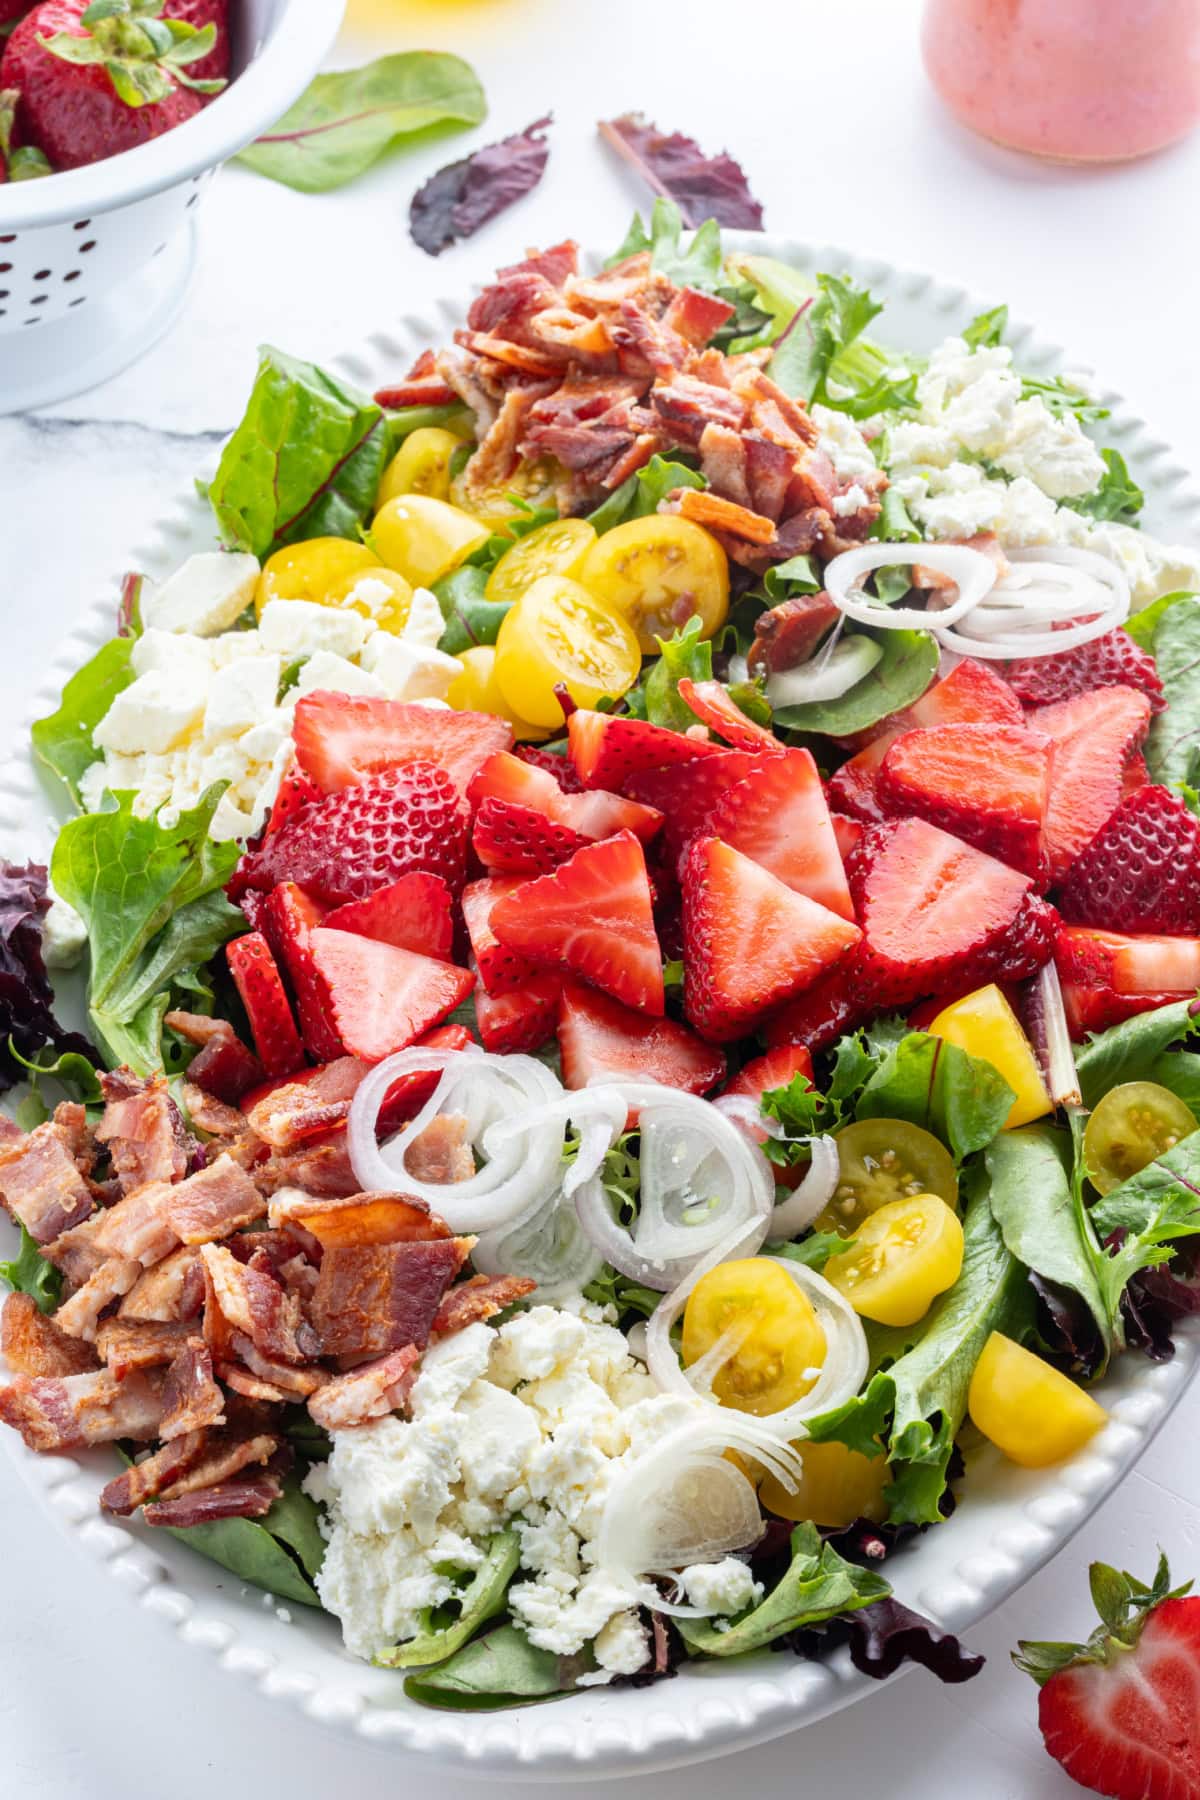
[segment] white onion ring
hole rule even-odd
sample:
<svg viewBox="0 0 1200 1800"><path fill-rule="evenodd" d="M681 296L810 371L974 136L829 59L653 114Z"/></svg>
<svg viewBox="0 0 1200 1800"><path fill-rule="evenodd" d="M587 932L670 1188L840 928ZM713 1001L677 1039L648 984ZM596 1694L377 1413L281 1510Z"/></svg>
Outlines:
<svg viewBox="0 0 1200 1800"><path fill-rule="evenodd" d="M474 1267L483 1274L524 1276L537 1283L533 1300L553 1304L577 1293L601 1273L603 1257L583 1231L574 1207L560 1192L545 1203L515 1222L479 1236L470 1255Z"/></svg>
<svg viewBox="0 0 1200 1800"><path fill-rule="evenodd" d="M799 1186L775 1206L766 1234L769 1241L789 1241L809 1228L835 1192L839 1171L838 1156L834 1139L827 1135L790 1138L779 1120L764 1114L759 1103L749 1095L724 1094L711 1103L755 1139L768 1136L776 1140L806 1144L810 1147L811 1165Z"/></svg>
<svg viewBox="0 0 1200 1800"><path fill-rule="evenodd" d="M932 619L948 627L962 618L988 594L996 580L996 565L991 558L964 545L869 543L837 555L824 567L825 590L839 610L859 623L884 629L932 629ZM881 567L927 562L954 579L959 594L951 605L933 614L918 608L885 606L851 590L854 584Z"/></svg>
<svg viewBox="0 0 1200 1800"><path fill-rule="evenodd" d="M867 676L882 658L882 646L874 639L859 635L843 638L831 648L832 640L808 661L768 675L765 695L774 709L838 699Z"/></svg>
<svg viewBox="0 0 1200 1800"><path fill-rule="evenodd" d="M945 627L941 622L927 626L945 648L989 661L1054 655L1098 638L1123 623L1129 614L1131 595L1127 576L1117 564L1096 552L1074 547L1050 546L1006 551L1011 564L1035 571L1039 567L1068 571L1061 576L1044 575L1047 586L1036 601L1027 600L1025 613L1016 602L1032 588L1036 595L1037 573L1027 574L1021 586L1011 586L1012 576L996 584L980 611L982 620L964 619L961 633ZM1022 630L1018 621L1031 610L1038 623L1052 605L1055 618L1077 618L1082 614L1093 614L1081 623L1050 631ZM1001 610L1014 614L1008 631L993 632L993 627L1002 623ZM1096 591L1097 586L1106 591L1108 599ZM1089 595L1086 577L1092 577Z"/></svg>

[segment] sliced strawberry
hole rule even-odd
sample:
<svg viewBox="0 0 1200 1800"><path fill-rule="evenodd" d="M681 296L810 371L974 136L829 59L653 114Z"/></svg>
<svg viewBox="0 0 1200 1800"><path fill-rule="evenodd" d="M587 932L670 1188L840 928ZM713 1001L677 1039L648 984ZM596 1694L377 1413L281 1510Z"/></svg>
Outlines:
<svg viewBox="0 0 1200 1800"><path fill-rule="evenodd" d="M257 931L231 941L226 948L227 963L249 1019L257 1054L264 1071L271 1077L287 1076L301 1067L305 1060L304 1051L282 980L266 939Z"/></svg>
<svg viewBox="0 0 1200 1800"><path fill-rule="evenodd" d="M552 873L536 878L495 904L490 926L501 943L541 965L548 965L592 983L624 1003L661 1016L665 1007L661 953L654 926L651 890L641 845L631 834L623 833L597 844L584 846Z"/></svg>
<svg viewBox="0 0 1200 1800"><path fill-rule="evenodd" d="M685 1012L704 1037L721 1042L755 1029L765 1015L809 987L860 940L858 927L785 885L767 870L713 836L696 839L687 853L682 882L685 947Z"/></svg>
<svg viewBox="0 0 1200 1800"><path fill-rule="evenodd" d="M527 985L538 973L536 966L499 943L491 928L490 917L496 903L523 885L526 878L519 875L486 879L468 884L462 895L463 917L482 988L491 996L496 997Z"/></svg>
<svg viewBox="0 0 1200 1800"><path fill-rule="evenodd" d="M684 676L677 685L680 697L698 719L733 748L755 753L779 754L785 749L771 730L757 724L739 708L722 682L715 680L694 681Z"/></svg>
<svg viewBox="0 0 1200 1800"><path fill-rule="evenodd" d="M1112 815L1121 799L1126 764L1145 738L1152 712L1147 695L1131 687L1115 686L1086 693L1030 713L1029 726L1054 740L1045 834L1051 881L1060 881L1083 849Z"/></svg>
<svg viewBox="0 0 1200 1800"><path fill-rule="evenodd" d="M811 753L805 749L781 750L779 754L761 758L756 768L742 781L724 791L709 814L708 828L712 834L774 874L785 885L852 921L854 913L842 860L820 777Z"/></svg>
<svg viewBox="0 0 1200 1800"><path fill-rule="evenodd" d="M859 952L852 951L843 964L837 965L805 992L780 1010L767 1023L763 1033L771 1049L787 1045L800 1045L815 1053L830 1047L842 1034L858 1025L876 1009L862 999L853 984L854 967Z"/></svg>
<svg viewBox="0 0 1200 1800"><path fill-rule="evenodd" d="M308 805L322 798L321 791L311 779L293 764L283 774L266 828L268 836L290 822Z"/></svg>
<svg viewBox="0 0 1200 1800"><path fill-rule="evenodd" d="M1200 937L1121 933L1087 927L1063 927L1057 933L1055 954L1061 978L1086 986L1109 989L1118 996L1158 996L1163 1000L1189 998L1200 989Z"/></svg>
<svg viewBox="0 0 1200 1800"><path fill-rule="evenodd" d="M476 808L490 798L540 811L549 817L557 817L557 809L564 796L561 787L549 772L507 751L498 751L489 756L475 772L468 786L467 793L471 805Z"/></svg>
<svg viewBox="0 0 1200 1800"><path fill-rule="evenodd" d="M738 1073L726 1086L724 1093L759 1098L765 1093L786 1086L798 1075L802 1075L811 1084L814 1078L812 1058L807 1046L799 1043L788 1043L771 1050L745 1064Z"/></svg>
<svg viewBox="0 0 1200 1800"><path fill-rule="evenodd" d="M925 995L1029 975L1050 958L1058 915L1032 891L1031 879L925 821L910 817L870 828L847 864L852 894L865 937L854 965L854 985L859 995L876 1010L905 1005Z"/></svg>
<svg viewBox="0 0 1200 1800"><path fill-rule="evenodd" d="M879 774L886 752L895 738L884 736L853 755L832 774L827 784L828 803L839 812L865 825L880 823L889 815L879 790Z"/></svg>
<svg viewBox="0 0 1200 1800"><path fill-rule="evenodd" d="M252 930L261 929L263 909L267 898L266 893L250 888L239 895L236 902Z"/></svg>
<svg viewBox="0 0 1200 1800"><path fill-rule="evenodd" d="M1122 783L1122 799L1138 790L1150 784L1150 776L1144 755L1136 751L1128 760Z"/></svg>
<svg viewBox="0 0 1200 1800"><path fill-rule="evenodd" d="M943 725L906 732L889 746L880 769L878 790L881 800L896 815L916 814L1037 879L1043 864L1041 843L1050 783L1051 740L1020 726L975 723Z"/></svg>
<svg viewBox="0 0 1200 1800"><path fill-rule="evenodd" d="M521 986L497 996L488 995L482 988L476 990L475 1005L480 1037L485 1049L495 1054L533 1053L542 1048L554 1035L563 983L559 975L543 973Z"/></svg>
<svg viewBox="0 0 1200 1800"><path fill-rule="evenodd" d="M457 895L464 881L468 811L449 774L429 761L416 761L385 771L356 786L310 806L240 859L226 890L237 901L248 888L271 889L281 882L293 882L332 905L363 898L412 871L440 875Z"/></svg>
<svg viewBox="0 0 1200 1800"><path fill-rule="evenodd" d="M517 744L513 753L521 760L552 775L562 790L569 793L583 791L583 783L569 755L556 753L550 749L530 744Z"/></svg>
<svg viewBox="0 0 1200 1800"><path fill-rule="evenodd" d="M644 843L653 839L663 826L663 815L655 808L607 791L595 790L581 793L562 795L557 815L559 821L589 840L595 841L622 831L630 831Z"/></svg>
<svg viewBox="0 0 1200 1800"><path fill-rule="evenodd" d="M1134 641L1124 629L1117 628L1105 635L1056 655L1012 661L1004 667L1005 679L1025 705L1040 706L1112 686L1124 686L1140 690L1147 696L1155 713L1166 710L1166 701L1154 658Z"/></svg>
<svg viewBox="0 0 1200 1800"><path fill-rule="evenodd" d="M452 900L449 887L440 876L413 872L362 900L351 902L332 911L324 921L328 928L352 932L444 961L452 955L453 942Z"/></svg>
<svg viewBox="0 0 1200 1800"><path fill-rule="evenodd" d="M1070 981L1062 977L1060 982L1070 1037L1077 1042L1084 1040L1089 1033L1099 1033L1138 1015L1178 1001L1181 996L1169 994L1118 995L1107 985L1092 985Z"/></svg>
<svg viewBox="0 0 1200 1800"><path fill-rule="evenodd" d="M324 909L295 883L281 883L265 898L262 914L262 931L277 961L286 974L295 1002L302 1037L310 1055L323 1064L343 1055L341 1041L329 1017L324 990L319 983L312 960L310 940L312 930L324 922Z"/></svg>
<svg viewBox="0 0 1200 1800"><path fill-rule="evenodd" d="M503 751L488 758L473 778L467 794L473 806L481 807L489 800L541 814L548 820L575 834L581 840L594 841L626 828L645 841L656 835L663 821L656 809L605 791L566 793L548 771Z"/></svg>
<svg viewBox="0 0 1200 1800"><path fill-rule="evenodd" d="M626 785L633 797L657 808L664 816L662 841L664 856L677 867L692 838L709 831L713 811L724 794L759 769L762 758L742 751L717 750L715 754L671 767L645 771L629 779Z"/></svg>
<svg viewBox="0 0 1200 1800"><path fill-rule="evenodd" d="M579 709L568 719L568 740L570 757L585 787L624 792L630 777L649 770L678 765L720 752L720 747L700 737L693 738L643 721Z"/></svg>
<svg viewBox="0 0 1200 1800"><path fill-rule="evenodd" d="M1200 823L1177 796L1161 786L1144 785L1126 797L1075 861L1060 893L1059 908L1064 917L1078 923L1108 926L1117 931L1155 931L1184 934L1200 932Z"/></svg>
<svg viewBox="0 0 1200 1800"><path fill-rule="evenodd" d="M564 986L557 1032L564 1082L568 1088L581 1088L596 1080L648 1080L695 1094L704 1094L724 1078L725 1056L674 1019L647 1017L589 988L569 982Z"/></svg>
<svg viewBox="0 0 1200 1800"><path fill-rule="evenodd" d="M316 976L326 995L328 1011L345 1052L373 1063L411 1044L453 1010L474 988L474 977L466 971L395 946L346 932L317 927L310 932L309 945Z"/></svg>
<svg viewBox="0 0 1200 1800"><path fill-rule="evenodd" d="M839 852L843 860L843 864L862 837L864 826L861 820L836 812L831 812L830 817Z"/></svg>
<svg viewBox="0 0 1200 1800"><path fill-rule="evenodd" d="M432 763L445 771L460 792L464 794L473 774L491 753L512 746L512 727L504 720L491 714L435 709L416 703L349 695L323 690L302 696L295 708L293 735L299 764L325 794L334 793L387 769L416 761Z"/></svg>
<svg viewBox="0 0 1200 1800"><path fill-rule="evenodd" d="M991 666L967 657L948 674L935 682L910 706L886 718L853 741L856 749L885 737L890 741L907 730L951 723L984 723L1020 725L1024 722L1021 704L1005 680Z"/></svg>
<svg viewBox="0 0 1200 1800"><path fill-rule="evenodd" d="M532 875L550 871L589 841L578 833L548 817L544 812L503 800L486 798L479 807L472 831L472 843L476 856L486 869L499 872L514 872Z"/></svg>

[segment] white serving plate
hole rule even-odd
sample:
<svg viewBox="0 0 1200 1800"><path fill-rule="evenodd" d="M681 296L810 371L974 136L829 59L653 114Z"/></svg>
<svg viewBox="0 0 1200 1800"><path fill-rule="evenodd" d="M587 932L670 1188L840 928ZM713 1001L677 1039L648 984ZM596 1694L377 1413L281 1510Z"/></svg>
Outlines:
<svg viewBox="0 0 1200 1800"><path fill-rule="evenodd" d="M169 1624L183 1641L214 1654L229 1673L344 1733L471 1772L548 1780L639 1774L701 1761L793 1731L876 1691L880 1684L854 1670L844 1649L819 1664L768 1652L748 1661L688 1666L674 1680L644 1689L593 1689L555 1703L493 1714L436 1713L405 1700L399 1675L365 1666L343 1652L336 1620L297 1606L272 1602L172 1539L100 1515L96 1497L113 1470L108 1455L42 1457L25 1450L15 1432L2 1431L0 1441L36 1505L48 1506L69 1538L106 1563L128 1594ZM922 1535L891 1559L885 1569L900 1599L962 1635L1027 1580L1063 1545L1131 1469L1179 1400L1197 1368L1200 1320L1189 1320L1176 1331L1177 1356L1165 1366L1128 1354L1095 1390L1112 1421L1076 1460L1045 1472L1021 1471L984 1443L969 1451L958 1509L947 1523ZM847 270L886 303L877 334L900 347L927 350L994 301L872 259L768 235L728 233L727 246L769 254L808 270ZM1147 529L1166 540L1200 545L1200 500L1181 465L1115 393L1103 393L1113 415L1101 425L1102 440L1119 448L1145 491ZM29 755L26 721L0 768L0 847L5 855L46 857L55 829L54 810ZM396 377L426 344L442 342L462 320L468 296L439 302L426 317L407 317L333 364L368 390ZM161 578L186 555L215 542L205 506L189 491L130 552L127 567ZM112 583L58 650L28 714L30 720L55 708L64 681L114 631L119 569ZM1007 334L1022 370L1041 375L1078 367L1058 348L1015 321ZM0 1246L16 1236L3 1220Z"/></svg>

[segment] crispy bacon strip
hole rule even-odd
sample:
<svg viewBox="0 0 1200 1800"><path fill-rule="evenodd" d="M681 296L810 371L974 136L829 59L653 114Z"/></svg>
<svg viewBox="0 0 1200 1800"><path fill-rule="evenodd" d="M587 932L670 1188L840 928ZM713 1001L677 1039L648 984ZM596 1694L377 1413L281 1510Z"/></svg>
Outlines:
<svg viewBox="0 0 1200 1800"><path fill-rule="evenodd" d="M471 1248L471 1240L454 1238L438 1241L338 1248L326 1250L312 1306L313 1320L321 1336L323 1353L330 1356L378 1357L408 1344L424 1347L444 1291L458 1273Z"/></svg>
<svg viewBox="0 0 1200 1800"><path fill-rule="evenodd" d="M82 1284L110 1259L120 1259L151 1267L177 1247L179 1241L164 1210L173 1190L168 1182L153 1182L133 1192L47 1245L44 1252L72 1282Z"/></svg>
<svg viewBox="0 0 1200 1800"><path fill-rule="evenodd" d="M67 1334L52 1319L41 1313L32 1296L14 1291L6 1297L0 1316L0 1350L14 1374L36 1377L62 1377L98 1368L99 1360L91 1345Z"/></svg>
<svg viewBox="0 0 1200 1800"><path fill-rule="evenodd" d="M306 1074L302 1079L292 1079L273 1085L267 1092L253 1097L246 1110L251 1128L271 1149L287 1151L344 1123L354 1094L368 1071L368 1065L355 1057L342 1057Z"/></svg>
<svg viewBox="0 0 1200 1800"><path fill-rule="evenodd" d="M101 1322L96 1331L96 1346L112 1374L120 1381L135 1370L171 1364L188 1339L190 1327L185 1323L165 1323L129 1320L117 1316Z"/></svg>
<svg viewBox="0 0 1200 1800"><path fill-rule="evenodd" d="M108 1147L113 1166L124 1192L129 1193L151 1182L169 1182L181 1179L187 1170L189 1144L181 1116L170 1096L164 1076L141 1079L126 1067L110 1073L101 1073L99 1079L107 1104L95 1137Z"/></svg>
<svg viewBox="0 0 1200 1800"><path fill-rule="evenodd" d="M199 1248L182 1247L170 1253L164 1260L143 1272L122 1301L119 1311L120 1317L132 1320L142 1319L169 1322L193 1318L199 1313L204 1297L204 1282Z"/></svg>
<svg viewBox="0 0 1200 1800"><path fill-rule="evenodd" d="M664 509L708 528L728 532L756 544L769 544L776 536L774 520L708 491L693 489L677 489L672 492Z"/></svg>
<svg viewBox="0 0 1200 1800"><path fill-rule="evenodd" d="M40 1246L79 1226L91 1214L94 1204L92 1194L76 1162L69 1134L58 1120L43 1123L32 1132L0 1148L0 1202Z"/></svg>
<svg viewBox="0 0 1200 1800"><path fill-rule="evenodd" d="M197 1430L163 1444L149 1456L136 1463L108 1482L100 1496L101 1509L126 1517L145 1501L157 1494L161 1487L174 1481L198 1463L207 1450L209 1438L205 1431Z"/></svg>
<svg viewBox="0 0 1200 1800"><path fill-rule="evenodd" d="M20 1377L6 1388L0 1388L0 1421L18 1430L29 1448L46 1453L127 1438L143 1441L155 1436L162 1411L161 1378L139 1373L120 1383L105 1369L57 1378Z"/></svg>
<svg viewBox="0 0 1200 1800"><path fill-rule="evenodd" d="M225 1246L209 1244L202 1251L209 1288L206 1310L206 1336L208 1331L207 1313L215 1306L223 1316L229 1331L243 1334L265 1357L300 1365L318 1352L320 1342L303 1317L299 1297L286 1291L265 1269L239 1263Z"/></svg>
<svg viewBox="0 0 1200 1800"><path fill-rule="evenodd" d="M437 1184L449 1184L469 1179L475 1172L474 1156L469 1142L467 1121L461 1114L437 1114L407 1148L404 1166L414 1179Z"/></svg>
<svg viewBox="0 0 1200 1800"><path fill-rule="evenodd" d="M178 1352L169 1365L163 1388L163 1414L159 1429L161 1439L168 1441L210 1427L225 1424L224 1397L214 1378L211 1355L201 1339L191 1337Z"/></svg>
<svg viewBox="0 0 1200 1800"><path fill-rule="evenodd" d="M297 1190L284 1190L271 1200L269 1216L272 1226L302 1225L324 1247L382 1244L450 1237L450 1228L419 1199L396 1194L363 1194L325 1201Z"/></svg>
<svg viewBox="0 0 1200 1800"><path fill-rule="evenodd" d="M176 1240L186 1245L197 1245L219 1239L263 1216L266 1209L265 1202L248 1174L227 1154L222 1154L211 1164L169 1190L165 1203L165 1214Z"/></svg>
<svg viewBox="0 0 1200 1800"><path fill-rule="evenodd" d="M166 1015L164 1023L200 1049L188 1068L188 1086L228 1104L235 1104L253 1087L264 1082L264 1072L258 1060L242 1042L228 1021L174 1010ZM204 1128L185 1092L185 1105L194 1123Z"/></svg>
<svg viewBox="0 0 1200 1800"><path fill-rule="evenodd" d="M431 1336L448 1336L476 1322L485 1321L535 1290L536 1283L530 1279L511 1275L495 1276L477 1275L450 1288L443 1296L431 1325Z"/></svg>
<svg viewBox="0 0 1200 1800"><path fill-rule="evenodd" d="M383 1416L399 1407L406 1396L404 1378L419 1359L420 1351L413 1345L406 1345L345 1375L336 1377L311 1396L308 1402L308 1411L315 1421L329 1431L344 1429Z"/></svg>
<svg viewBox="0 0 1200 1800"><path fill-rule="evenodd" d="M159 1495L165 1499L172 1499L216 1485L233 1477L248 1467L267 1464L280 1448L280 1439L274 1435L263 1433L246 1438L230 1440L226 1435L207 1436L204 1454L199 1460L159 1487Z"/></svg>
<svg viewBox="0 0 1200 1800"><path fill-rule="evenodd" d="M266 1473L258 1476L224 1482L168 1500L151 1502L144 1507L142 1517L146 1525L184 1529L229 1518L257 1518L265 1516L282 1493L282 1484L276 1476Z"/></svg>
<svg viewBox="0 0 1200 1800"><path fill-rule="evenodd" d="M141 1272L140 1262L120 1257L106 1259L88 1278L79 1289L59 1306L55 1322L64 1333L89 1342L96 1337L100 1317L114 1300L124 1296L136 1283Z"/></svg>

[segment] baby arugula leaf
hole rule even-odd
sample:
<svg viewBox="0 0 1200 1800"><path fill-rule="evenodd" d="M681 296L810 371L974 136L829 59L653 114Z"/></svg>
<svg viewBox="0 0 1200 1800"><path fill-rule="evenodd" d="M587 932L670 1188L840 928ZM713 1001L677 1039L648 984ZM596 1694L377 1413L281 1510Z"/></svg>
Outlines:
<svg viewBox="0 0 1200 1800"><path fill-rule="evenodd" d="M565 1658L532 1646L524 1633L512 1624L503 1624L431 1669L408 1676L404 1682L405 1695L419 1703L448 1710L487 1711L544 1701L575 1690L582 1675L595 1672L595 1660L589 1650Z"/></svg>
<svg viewBox="0 0 1200 1800"><path fill-rule="evenodd" d="M35 757L63 783L77 809L81 806L79 783L87 768L104 754L93 745L93 731L109 709L114 699L133 679L130 661L134 641L132 637L116 637L102 647L65 685L58 710L33 724L31 733Z"/></svg>
<svg viewBox="0 0 1200 1800"><path fill-rule="evenodd" d="M1106 1299L1100 1272L1103 1259L1091 1223L1072 1178L1073 1153L1069 1135L1044 1123L1000 1133L983 1154L990 1185L990 1207L1010 1253L1036 1274L1077 1294L1085 1304L1110 1352L1120 1337L1119 1315Z"/></svg>
<svg viewBox="0 0 1200 1800"><path fill-rule="evenodd" d="M1115 449L1105 448L1100 453L1105 466L1105 474L1096 488L1085 496L1063 500L1063 504L1093 519L1131 523L1144 506L1145 494L1132 478L1122 456Z"/></svg>
<svg viewBox="0 0 1200 1800"><path fill-rule="evenodd" d="M257 374L244 417L225 446L208 495L224 544L265 557L283 544L323 535L356 539L372 507L389 450L389 437L382 408L366 395L323 370L268 346L261 349Z"/></svg>
<svg viewBox="0 0 1200 1800"><path fill-rule="evenodd" d="M890 1584L874 1571L843 1559L829 1543L823 1543L815 1526L806 1522L797 1525L791 1536L792 1562L772 1591L757 1605L719 1630L724 1621L682 1618L675 1621L687 1647L692 1653L723 1658L759 1650L782 1636L850 1613L891 1595Z"/></svg>
<svg viewBox="0 0 1200 1800"><path fill-rule="evenodd" d="M933 1133L945 1143L957 1161L992 1142L1004 1125L1016 1095L993 1066L938 1038L919 1032L910 1032L888 1053L867 1079L856 1108L856 1118L901 1118Z"/></svg>
<svg viewBox="0 0 1200 1800"><path fill-rule="evenodd" d="M676 488L705 489L708 485L705 477L685 464L654 455L646 465L622 482L588 517L587 521L601 535L619 525L656 512L661 501Z"/></svg>
<svg viewBox="0 0 1200 1800"><path fill-rule="evenodd" d="M362 67L319 75L270 131L239 153L235 160L261 174L304 193L323 193L342 186L366 170L396 143L437 126L475 126L486 116L486 103L481 85L471 67L456 55L410 50L380 58Z"/></svg>
<svg viewBox="0 0 1200 1800"><path fill-rule="evenodd" d="M31 1296L42 1314L51 1314L58 1305L63 1279L61 1272L41 1254L39 1248L22 1223L20 1230L20 1244L17 1256L12 1260L0 1262L0 1277L12 1290Z"/></svg>
<svg viewBox="0 0 1200 1800"><path fill-rule="evenodd" d="M487 1543L483 1561L453 1602L457 1616L447 1623L438 1625L430 1618L425 1629L414 1638L373 1658L377 1666L393 1668L424 1667L444 1663L466 1644L486 1622L505 1610L507 1591L520 1563L520 1541L515 1531L503 1531L494 1535Z"/></svg>
<svg viewBox="0 0 1200 1800"><path fill-rule="evenodd" d="M1008 324L1008 305L1001 305L977 315L962 333L963 339L971 350L998 346L1003 340Z"/></svg>
<svg viewBox="0 0 1200 1800"><path fill-rule="evenodd" d="M1092 1110L1112 1087L1131 1081L1152 1079L1172 1088L1177 1063L1189 1060L1166 1054L1172 1046L1181 1045L1200 1031L1200 1017L1192 1015L1193 1002L1180 1001L1140 1014L1089 1038L1088 1043L1076 1052L1076 1064L1084 1107Z"/></svg>

